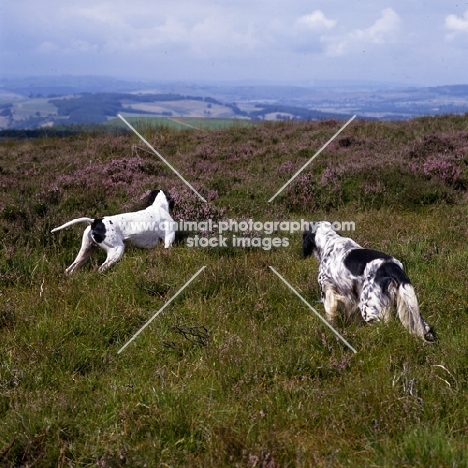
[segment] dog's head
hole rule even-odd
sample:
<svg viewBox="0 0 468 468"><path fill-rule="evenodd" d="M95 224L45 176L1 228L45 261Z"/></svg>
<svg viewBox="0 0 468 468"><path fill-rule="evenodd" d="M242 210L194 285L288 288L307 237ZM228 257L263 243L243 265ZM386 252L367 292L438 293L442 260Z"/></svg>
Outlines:
<svg viewBox="0 0 468 468"><path fill-rule="evenodd" d="M302 258L304 259L314 254L318 259L319 258L321 250L330 236L339 236L333 228L332 223L325 221L324 221L310 223L309 230L304 231L303 235L302 254Z"/></svg>
<svg viewBox="0 0 468 468"><path fill-rule="evenodd" d="M174 207L175 202L169 192L164 190L153 190L148 194L146 202L146 208L153 205L157 205L161 206L166 207L168 211L171 211Z"/></svg>

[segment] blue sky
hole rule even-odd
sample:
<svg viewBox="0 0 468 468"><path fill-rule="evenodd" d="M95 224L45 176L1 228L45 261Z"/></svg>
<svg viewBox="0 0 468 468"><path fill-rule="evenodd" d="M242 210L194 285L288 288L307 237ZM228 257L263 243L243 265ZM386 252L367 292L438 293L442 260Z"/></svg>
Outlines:
<svg viewBox="0 0 468 468"><path fill-rule="evenodd" d="M93 75L153 81L228 82L237 80L286 84L310 84L323 80L361 80L411 85L467 84L468 77L468 2L407 0L326 1L264 0L166 0L150 1L94 0L90 1L48 0L0 0L0 76L65 75Z"/></svg>

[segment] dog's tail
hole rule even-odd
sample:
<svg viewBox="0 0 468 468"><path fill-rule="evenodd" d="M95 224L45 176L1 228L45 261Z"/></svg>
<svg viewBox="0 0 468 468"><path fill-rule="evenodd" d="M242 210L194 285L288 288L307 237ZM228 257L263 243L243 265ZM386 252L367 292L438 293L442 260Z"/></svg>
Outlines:
<svg viewBox="0 0 468 468"><path fill-rule="evenodd" d="M397 282L396 295L397 314L404 327L413 334L421 337L426 341L431 342L435 340L434 332L429 324L425 322L420 313L418 302L414 288L410 282L406 275L400 267L397 268L401 270L395 279L393 280ZM402 275L404 279L402 280Z"/></svg>
<svg viewBox="0 0 468 468"><path fill-rule="evenodd" d="M80 218L72 220L58 227L51 230L51 233L64 229L72 225L79 223L85 222L89 224L92 224L94 220L95 219L84 217L82 218Z"/></svg>

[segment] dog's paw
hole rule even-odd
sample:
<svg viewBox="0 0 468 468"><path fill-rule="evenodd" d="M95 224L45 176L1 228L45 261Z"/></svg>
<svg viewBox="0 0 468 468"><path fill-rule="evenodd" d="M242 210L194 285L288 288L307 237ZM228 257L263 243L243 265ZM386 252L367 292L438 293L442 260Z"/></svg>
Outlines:
<svg viewBox="0 0 468 468"><path fill-rule="evenodd" d="M436 341L436 337L434 332L431 330L424 334L424 340L427 342L434 342Z"/></svg>

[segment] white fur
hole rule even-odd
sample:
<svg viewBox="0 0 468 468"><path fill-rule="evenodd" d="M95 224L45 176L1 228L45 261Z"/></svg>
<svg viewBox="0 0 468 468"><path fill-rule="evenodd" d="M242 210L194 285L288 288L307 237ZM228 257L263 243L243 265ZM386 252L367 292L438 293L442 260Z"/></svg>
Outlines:
<svg viewBox="0 0 468 468"><path fill-rule="evenodd" d="M100 219L80 218L70 221L50 231L55 232L75 224L85 222L89 224L83 233L81 248L75 260L66 270L66 274L71 274L88 260L92 253L94 248L98 246L104 249L107 254L106 260L100 267L98 271L102 272L118 262L123 255L127 242L140 248L153 248L159 243L160 239L164 241L165 248L170 248L175 238L175 226L172 218L169 213L169 202L164 192L160 190L153 203L145 209L140 211L109 216ZM99 225L98 230L92 228L93 223ZM105 237L101 239L103 232Z"/></svg>

